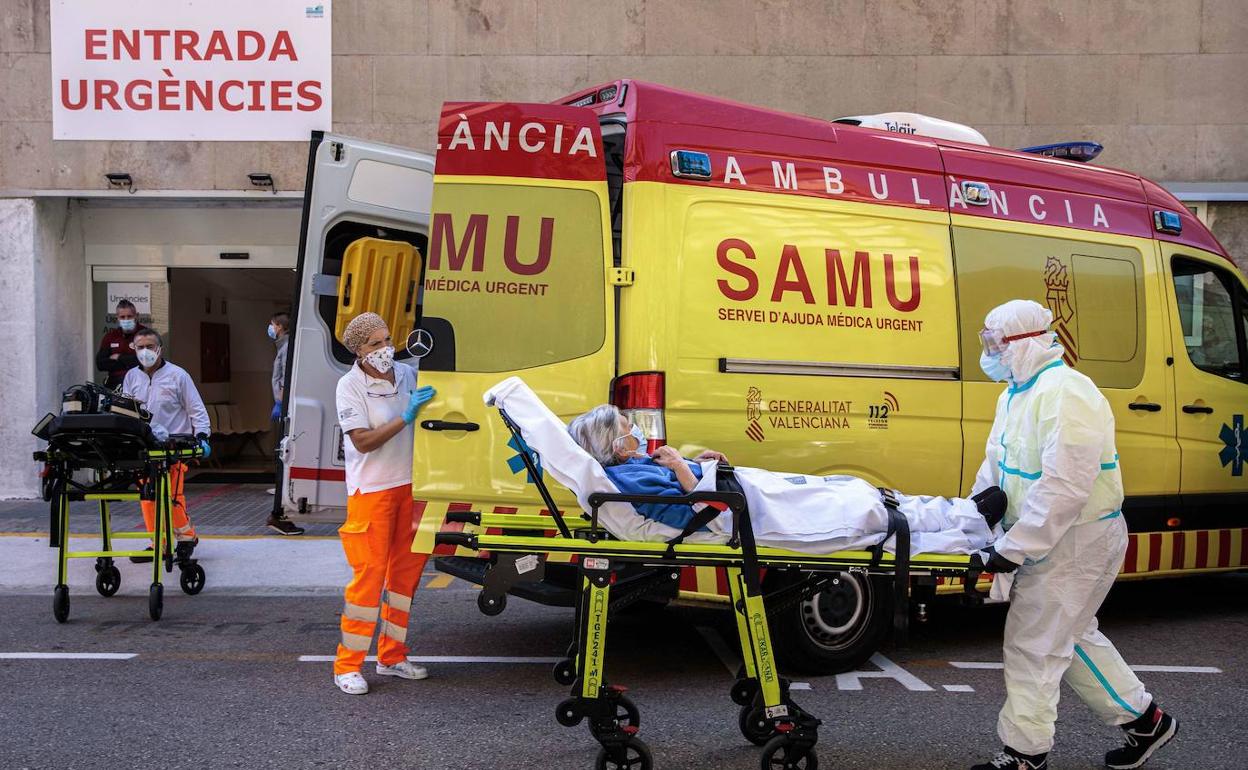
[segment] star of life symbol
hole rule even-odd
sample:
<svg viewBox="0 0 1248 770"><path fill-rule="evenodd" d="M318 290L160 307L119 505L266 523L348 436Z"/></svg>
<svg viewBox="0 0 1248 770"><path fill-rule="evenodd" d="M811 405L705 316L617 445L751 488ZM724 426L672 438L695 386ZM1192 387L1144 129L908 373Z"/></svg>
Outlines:
<svg viewBox="0 0 1248 770"><path fill-rule="evenodd" d="M1248 436L1244 429L1244 415L1236 414L1229 425L1223 423L1219 436L1220 440L1226 445L1219 453L1219 457L1222 467L1231 466L1231 475L1237 477L1242 476L1245 462L1248 461Z"/></svg>
<svg viewBox="0 0 1248 770"><path fill-rule="evenodd" d="M759 421L761 417L761 391L755 387L750 387L746 396L746 410L747 424L746 435L753 441L760 442L764 441L764 435Z"/></svg>

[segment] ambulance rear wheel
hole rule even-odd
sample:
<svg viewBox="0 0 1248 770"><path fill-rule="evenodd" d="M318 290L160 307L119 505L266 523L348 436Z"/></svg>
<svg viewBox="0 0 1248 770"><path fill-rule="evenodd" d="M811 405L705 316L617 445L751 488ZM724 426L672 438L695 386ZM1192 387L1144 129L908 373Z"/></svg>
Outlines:
<svg viewBox="0 0 1248 770"><path fill-rule="evenodd" d="M159 583L154 583L150 586L149 593L149 617L154 621L159 620L163 613L163 585Z"/></svg>
<svg viewBox="0 0 1248 770"><path fill-rule="evenodd" d="M57 622L61 623L65 623L68 619L70 608L70 602L68 586L64 584L59 584L54 589L53 613Z"/></svg>
<svg viewBox="0 0 1248 770"><path fill-rule="evenodd" d="M477 596L477 604L480 611L487 616L495 616L503 612L506 606L506 595L493 596L485 594L484 590Z"/></svg>
<svg viewBox="0 0 1248 770"><path fill-rule="evenodd" d="M121 575L119 569L115 566L110 564L100 568L97 573L95 583L97 592L104 597L110 597L116 594L119 589L121 580Z"/></svg>
<svg viewBox="0 0 1248 770"><path fill-rule="evenodd" d="M786 735L775 735L764 747L760 763L761 770L817 770L818 766L817 756L813 747L807 747L803 753L797 750L792 740Z"/></svg>
<svg viewBox="0 0 1248 770"><path fill-rule="evenodd" d="M184 593L191 595L195 595L202 591L204 586L206 577L204 569L198 563L194 563L182 568L179 579L180 586Z"/></svg>
<svg viewBox="0 0 1248 770"><path fill-rule="evenodd" d="M635 737L629 737L623 744L623 759L612 757L612 753L605 747L599 752L595 766L596 770L651 770L653 766L653 757L651 751L645 743Z"/></svg>
<svg viewBox="0 0 1248 770"><path fill-rule="evenodd" d="M841 572L833 575L831 580L820 592L773 617L771 623L773 642L782 669L822 675L841 673L859 668L884 643L890 630L893 608L893 595L890 578L883 576L870 576L854 572ZM804 579L806 574L793 571L776 571L768 573L763 590L769 592Z"/></svg>

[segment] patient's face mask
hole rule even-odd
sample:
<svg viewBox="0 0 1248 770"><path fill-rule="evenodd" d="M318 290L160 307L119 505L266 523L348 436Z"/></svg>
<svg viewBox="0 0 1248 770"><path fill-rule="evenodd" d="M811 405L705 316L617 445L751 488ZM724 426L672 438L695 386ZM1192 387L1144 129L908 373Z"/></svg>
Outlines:
<svg viewBox="0 0 1248 770"><path fill-rule="evenodd" d="M628 454L632 457L638 457L645 458L649 456L644 449L647 445L647 440L643 431L634 423L630 429L629 433L615 438L615 444L617 448L627 448L627 439L631 438L635 440L635 447Z"/></svg>
<svg viewBox="0 0 1248 770"><path fill-rule="evenodd" d="M382 374L386 374L392 369L395 351L394 346L387 346L367 354L363 360L372 367Z"/></svg>
<svg viewBox="0 0 1248 770"><path fill-rule="evenodd" d="M140 348L136 350L136 356L142 366L149 368L155 365L159 358L159 349L149 348Z"/></svg>

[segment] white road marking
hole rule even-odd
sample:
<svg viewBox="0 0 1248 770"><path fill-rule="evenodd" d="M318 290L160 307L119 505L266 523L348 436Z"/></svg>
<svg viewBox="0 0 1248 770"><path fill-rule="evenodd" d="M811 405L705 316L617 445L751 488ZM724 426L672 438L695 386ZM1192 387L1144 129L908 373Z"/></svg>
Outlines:
<svg viewBox="0 0 1248 770"><path fill-rule="evenodd" d="M1223 673L1222 669L1216 667L1202 666L1139 665L1134 665L1130 667L1133 671L1140 673L1184 673L1217 674ZM1004 664L1000 662L977 662L951 661L950 666L960 669L985 670L1003 670Z"/></svg>
<svg viewBox="0 0 1248 770"><path fill-rule="evenodd" d="M472 663L495 664L551 664L559 662L564 658L556 657L522 656L408 656L408 660L417 663ZM314 662L319 663L334 662L335 656L331 655L302 655L298 657L298 662ZM365 661L376 662L376 656L368 656Z"/></svg>
<svg viewBox="0 0 1248 770"><path fill-rule="evenodd" d="M127 660L136 657L138 653L58 653L36 652L0 652L0 659L41 660Z"/></svg>
<svg viewBox="0 0 1248 770"><path fill-rule="evenodd" d="M735 677L742 662L740 656L726 644L722 636L713 629L705 626L697 626L696 629L729 672L731 676Z"/></svg>
<svg viewBox="0 0 1248 770"><path fill-rule="evenodd" d="M956 684L945 684L947 685L942 685L943 689L949 692L974 692L974 688L970 685Z"/></svg>
<svg viewBox="0 0 1248 770"><path fill-rule="evenodd" d="M901 683L907 690L923 692L933 691L933 688L914 675L877 652L870 657L871 662L880 668L880 671L856 671L836 675L837 686L840 691L861 691L863 688L861 680L882 678L893 679Z"/></svg>
<svg viewBox="0 0 1248 770"><path fill-rule="evenodd" d="M806 682L792 682L790 685L790 690L798 690L813 691L811 684Z"/></svg>

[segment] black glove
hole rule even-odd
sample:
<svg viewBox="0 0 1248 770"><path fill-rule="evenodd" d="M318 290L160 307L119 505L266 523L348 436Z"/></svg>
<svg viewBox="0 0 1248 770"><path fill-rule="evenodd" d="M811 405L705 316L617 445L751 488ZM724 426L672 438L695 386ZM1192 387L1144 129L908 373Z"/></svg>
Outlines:
<svg viewBox="0 0 1248 770"><path fill-rule="evenodd" d="M970 557L969 569L976 572L999 573L1008 573L1016 571L1020 565L1006 559L989 546L983 551L974 553ZM981 554L988 556L986 563Z"/></svg>

